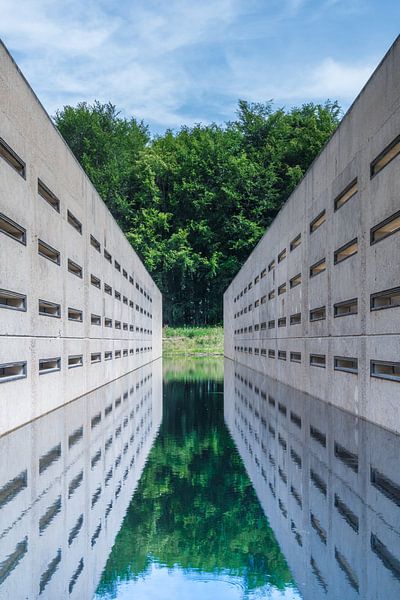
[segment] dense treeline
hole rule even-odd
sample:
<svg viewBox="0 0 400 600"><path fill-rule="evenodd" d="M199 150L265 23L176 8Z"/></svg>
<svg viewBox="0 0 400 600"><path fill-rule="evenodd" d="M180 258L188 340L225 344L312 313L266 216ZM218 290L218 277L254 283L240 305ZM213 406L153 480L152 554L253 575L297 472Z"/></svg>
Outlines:
<svg viewBox="0 0 400 600"><path fill-rule="evenodd" d="M222 321L222 296L223 292L312 161L339 123L340 108L336 102L327 102L323 105L310 103L286 112L282 109L274 109L272 104L255 104L240 100L236 120L221 126L215 124L181 128L152 138L146 125L142 122L122 118L112 104L80 104L76 107L67 106L56 114L54 121L164 294L164 321L170 324L214 324Z"/></svg>

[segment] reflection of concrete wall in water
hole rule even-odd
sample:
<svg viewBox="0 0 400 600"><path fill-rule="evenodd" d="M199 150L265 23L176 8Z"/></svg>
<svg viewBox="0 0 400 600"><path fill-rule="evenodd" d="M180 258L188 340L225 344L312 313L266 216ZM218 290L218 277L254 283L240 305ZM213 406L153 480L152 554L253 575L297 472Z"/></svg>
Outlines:
<svg viewBox="0 0 400 600"><path fill-rule="evenodd" d="M31 90L4 47L0 44L0 399L0 434L22 424L159 357L161 353L161 293Z"/></svg>
<svg viewBox="0 0 400 600"><path fill-rule="evenodd" d="M275 378L349 410L387 427L400 429L398 405L400 383L400 211L400 37L393 46L358 97L329 142L310 168L229 287L224 298L225 355Z"/></svg>
<svg viewBox="0 0 400 600"><path fill-rule="evenodd" d="M225 419L265 512L305 600L316 600L325 597L330 600L361 598L368 600L400 597L400 477L398 463L400 452L400 437L245 367L227 360L225 368Z"/></svg>
<svg viewBox="0 0 400 600"><path fill-rule="evenodd" d="M0 438L0 454L2 458L0 466L0 598L21 598L21 589L29 600L39 597L44 599L67 598L92 598L101 574L152 445L162 418L162 390L161 361L156 361L137 370L7 435Z"/></svg>

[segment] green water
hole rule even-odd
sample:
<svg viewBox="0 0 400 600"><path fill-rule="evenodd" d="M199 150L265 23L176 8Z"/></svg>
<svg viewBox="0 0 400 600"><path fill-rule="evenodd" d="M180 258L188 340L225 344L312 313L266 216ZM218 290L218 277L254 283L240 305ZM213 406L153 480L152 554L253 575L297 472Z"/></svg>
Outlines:
<svg viewBox="0 0 400 600"><path fill-rule="evenodd" d="M223 361L197 361L164 365L163 420L158 436L152 449L137 489L132 499L97 588L95 599L171 600L177 598L189 598L193 600L222 600L268 598L300 598L284 557L258 501L249 478L224 422L223 403Z"/></svg>

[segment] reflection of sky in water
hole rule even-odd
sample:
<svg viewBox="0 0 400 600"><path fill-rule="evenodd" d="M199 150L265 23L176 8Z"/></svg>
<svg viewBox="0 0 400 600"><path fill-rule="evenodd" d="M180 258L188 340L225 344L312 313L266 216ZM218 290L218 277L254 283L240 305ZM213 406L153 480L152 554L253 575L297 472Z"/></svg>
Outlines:
<svg viewBox="0 0 400 600"><path fill-rule="evenodd" d="M183 570L178 567L170 568L155 563L139 578L128 581L118 581L116 594L111 596L96 595L96 599L102 598L102 600L115 597L119 600L242 600L259 600L263 599L280 600L298 600L302 599L297 591L290 587L280 591L267 585L246 594L243 588L241 578L222 573L217 575L205 574L194 571Z"/></svg>

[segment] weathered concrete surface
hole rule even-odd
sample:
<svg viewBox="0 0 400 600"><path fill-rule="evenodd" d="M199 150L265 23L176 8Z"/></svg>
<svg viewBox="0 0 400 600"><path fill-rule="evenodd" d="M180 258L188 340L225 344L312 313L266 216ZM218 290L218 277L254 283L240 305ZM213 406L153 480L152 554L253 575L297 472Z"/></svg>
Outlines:
<svg viewBox="0 0 400 600"><path fill-rule="evenodd" d="M162 298L160 292L113 218L4 47L0 43L0 136L25 164L25 176L21 175L0 156L0 212L26 230L26 244L20 243L0 230L0 289L26 295L26 311L20 311L0 307L0 365L23 361L26 365L26 377L13 381L0 381L0 434L17 426L161 356ZM60 252L60 265L56 264L38 254L38 239ZM39 359L61 358L61 371L39 375ZM39 315L39 299L60 305L60 318ZM60 201L59 213L38 192L38 178ZM68 320L68 308L79 309L83 314L83 323ZM68 357L82 354L83 366L68 369ZM82 267L83 277L79 277L68 271L68 259ZM68 211L81 223L82 233L78 232L68 221ZM91 324L91 314L100 316L100 325ZM91 235L100 243L100 253L91 243ZM92 363L91 356L100 352L101 362ZM99 289L91 283L91 275L100 280ZM112 295L107 294L104 286L111 286ZM106 327L106 319L111 319L112 327ZM112 257L111 264L106 257L108 252ZM113 358L106 361L108 351ZM116 269L115 260L121 267Z"/></svg>
<svg viewBox="0 0 400 600"><path fill-rule="evenodd" d="M225 293L224 300L225 355L300 389L350 410L388 427L399 426L400 382L370 377L370 360L400 362L400 306L378 311L370 311L370 299L372 294L400 286L400 230L375 244L370 243L371 229L400 210L400 154L371 178L371 163L400 133L400 42L398 38L342 121L337 131L312 165ZM334 371L334 356L358 358L358 374ZM357 314L334 318L334 304L356 298L358 302ZM334 252L355 238L358 244L358 252L339 264L334 263ZM336 211L335 200L356 178L358 192ZM326 369L310 366L310 354L326 355ZM326 259L326 271L310 278L310 267L322 259ZM310 322L310 310L326 306L326 319ZM325 209L326 222L310 234L310 224ZM289 361L291 352L301 352L301 364ZM301 312L301 324L290 325L290 316ZM301 284L291 289L290 280L301 272ZM291 251L290 244L301 233L301 244ZM278 350L287 352L286 362L277 358ZM278 256L286 247L287 257L279 263ZM285 282L288 290L278 296L278 289ZM286 316L286 326L278 327L278 319ZM268 266L274 259L276 267L268 272ZM275 351L275 359L267 357L270 349ZM275 298L268 300L271 290L275 290ZM276 324L269 330L268 323L273 319Z"/></svg>

